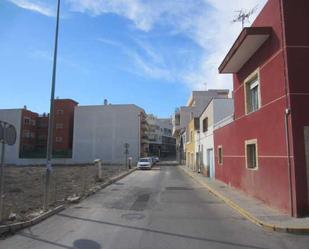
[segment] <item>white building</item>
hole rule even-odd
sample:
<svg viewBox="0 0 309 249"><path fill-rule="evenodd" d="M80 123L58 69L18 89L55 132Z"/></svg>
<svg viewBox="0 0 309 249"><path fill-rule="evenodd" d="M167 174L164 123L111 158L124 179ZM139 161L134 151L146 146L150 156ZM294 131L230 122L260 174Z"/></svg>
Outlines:
<svg viewBox="0 0 309 249"><path fill-rule="evenodd" d="M195 117L199 117L204 109L209 103L213 98L222 98L226 99L229 95L229 90L225 89L211 89L206 91L193 91L187 102L187 106L178 107L173 116L173 134L176 139L177 154L177 158L181 163L185 159L185 155L186 155L184 146L185 142L184 136L186 135L185 130L187 126L191 119Z"/></svg>
<svg viewBox="0 0 309 249"><path fill-rule="evenodd" d="M213 134L214 130L227 124L233 120L234 106L233 99L220 99L214 98L208 105L204 110L200 116L199 121L199 130L196 135L196 142L195 149L197 156L197 160L200 165L202 171L207 170L210 178L213 178L215 174L214 157L214 138Z"/></svg>
<svg viewBox="0 0 309 249"><path fill-rule="evenodd" d="M98 158L103 160L103 163L110 163L114 164L125 163L125 143L129 143L129 156L133 157L133 161L136 162L141 154L141 145L143 142L143 123L141 118L144 114L144 110L136 105L130 104L126 105L109 105L87 106L79 106L75 108L74 121L73 150L73 161L80 163L89 163Z"/></svg>

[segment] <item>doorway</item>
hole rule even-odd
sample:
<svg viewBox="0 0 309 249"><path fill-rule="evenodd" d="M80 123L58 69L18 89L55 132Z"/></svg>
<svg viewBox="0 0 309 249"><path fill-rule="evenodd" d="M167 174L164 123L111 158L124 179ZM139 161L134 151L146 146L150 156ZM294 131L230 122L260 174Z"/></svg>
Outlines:
<svg viewBox="0 0 309 249"><path fill-rule="evenodd" d="M215 174L214 162L213 157L213 149L207 149L207 164L209 167L209 176L212 180L214 178Z"/></svg>

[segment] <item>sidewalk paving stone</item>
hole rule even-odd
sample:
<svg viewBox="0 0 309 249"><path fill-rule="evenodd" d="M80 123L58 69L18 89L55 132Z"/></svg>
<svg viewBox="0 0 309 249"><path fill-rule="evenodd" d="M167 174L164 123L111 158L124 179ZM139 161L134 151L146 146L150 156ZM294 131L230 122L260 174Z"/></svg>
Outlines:
<svg viewBox="0 0 309 249"><path fill-rule="evenodd" d="M283 213L268 206L266 204L259 200L249 196L243 192L232 187L224 183L217 180L213 180L198 173L194 172L186 166L178 166L182 169L194 179L207 188L208 190L221 199L241 214L256 224L262 226L267 229L285 232L302 233L309 233L309 217L299 218L295 218Z"/></svg>

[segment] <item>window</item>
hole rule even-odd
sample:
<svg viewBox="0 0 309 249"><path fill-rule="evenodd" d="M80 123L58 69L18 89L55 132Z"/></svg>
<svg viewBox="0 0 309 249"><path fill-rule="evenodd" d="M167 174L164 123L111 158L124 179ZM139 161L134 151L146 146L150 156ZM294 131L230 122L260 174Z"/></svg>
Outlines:
<svg viewBox="0 0 309 249"><path fill-rule="evenodd" d="M55 141L56 139L56 142L62 142L63 140L63 138L61 137L56 137Z"/></svg>
<svg viewBox="0 0 309 249"><path fill-rule="evenodd" d="M38 136L39 141L40 140L46 140L47 139L47 135L41 134Z"/></svg>
<svg viewBox="0 0 309 249"><path fill-rule="evenodd" d="M190 134L190 142L193 142L193 131L191 131Z"/></svg>
<svg viewBox="0 0 309 249"><path fill-rule="evenodd" d="M245 81L245 96L246 102L246 114L256 111L260 108L260 83L259 74L260 73L256 72L252 74L254 75L249 76L248 80Z"/></svg>
<svg viewBox="0 0 309 249"><path fill-rule="evenodd" d="M219 165L223 165L223 153L222 146L218 146L218 163Z"/></svg>
<svg viewBox="0 0 309 249"><path fill-rule="evenodd" d="M30 138L31 134L29 130L24 130L23 133L23 138Z"/></svg>
<svg viewBox="0 0 309 249"><path fill-rule="evenodd" d="M56 129L63 129L63 123L57 123L56 125Z"/></svg>
<svg viewBox="0 0 309 249"><path fill-rule="evenodd" d="M208 130L208 117L207 117L203 119L203 132L207 132Z"/></svg>
<svg viewBox="0 0 309 249"><path fill-rule="evenodd" d="M30 118L25 117L24 120L24 124L30 124Z"/></svg>
<svg viewBox="0 0 309 249"><path fill-rule="evenodd" d="M257 169L258 167L258 163L257 146L257 140L250 140L245 142L246 150L246 167L249 169Z"/></svg>
<svg viewBox="0 0 309 249"><path fill-rule="evenodd" d="M65 112L61 109L58 109L56 113L58 114L56 115L63 115L64 113Z"/></svg>

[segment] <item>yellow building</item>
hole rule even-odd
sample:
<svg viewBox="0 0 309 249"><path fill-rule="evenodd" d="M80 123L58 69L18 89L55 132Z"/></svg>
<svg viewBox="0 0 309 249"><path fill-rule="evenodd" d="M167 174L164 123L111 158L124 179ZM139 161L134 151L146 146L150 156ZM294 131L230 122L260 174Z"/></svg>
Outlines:
<svg viewBox="0 0 309 249"><path fill-rule="evenodd" d="M197 170L196 159L196 153L195 149L196 145L195 144L196 140L196 136L198 129L199 123L199 119L197 118L192 118L188 125L186 129L186 165L195 171Z"/></svg>

